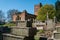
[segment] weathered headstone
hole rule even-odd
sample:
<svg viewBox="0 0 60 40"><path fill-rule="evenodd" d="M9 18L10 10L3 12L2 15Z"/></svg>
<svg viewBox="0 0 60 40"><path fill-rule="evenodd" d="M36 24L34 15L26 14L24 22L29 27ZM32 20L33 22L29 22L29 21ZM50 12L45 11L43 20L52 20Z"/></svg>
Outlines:
<svg viewBox="0 0 60 40"><path fill-rule="evenodd" d="M54 23L52 19L46 21L47 23L47 30L53 30L54 28Z"/></svg>

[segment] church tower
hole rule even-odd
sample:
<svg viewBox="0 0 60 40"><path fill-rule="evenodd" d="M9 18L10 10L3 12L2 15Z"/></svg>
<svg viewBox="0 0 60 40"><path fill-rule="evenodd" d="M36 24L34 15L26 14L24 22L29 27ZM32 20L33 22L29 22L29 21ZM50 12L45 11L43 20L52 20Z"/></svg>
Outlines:
<svg viewBox="0 0 60 40"><path fill-rule="evenodd" d="M38 16L36 15L38 15L38 10L41 8L42 4L41 3L39 4L34 6L34 15Z"/></svg>

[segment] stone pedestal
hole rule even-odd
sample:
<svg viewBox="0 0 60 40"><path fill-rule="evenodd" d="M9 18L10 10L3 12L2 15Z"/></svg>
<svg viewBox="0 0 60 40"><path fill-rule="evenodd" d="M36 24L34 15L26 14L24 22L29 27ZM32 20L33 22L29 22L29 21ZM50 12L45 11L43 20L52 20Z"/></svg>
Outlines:
<svg viewBox="0 0 60 40"><path fill-rule="evenodd" d="M16 23L18 28L19 26L20 28L23 27L23 28L28 27L32 27L32 21L29 21L25 20L27 21L22 21L18 20Z"/></svg>
<svg viewBox="0 0 60 40"><path fill-rule="evenodd" d="M57 27L56 30L56 32L54 32L54 40L60 40L60 27Z"/></svg>
<svg viewBox="0 0 60 40"><path fill-rule="evenodd" d="M27 26L27 21L22 21L18 20L16 23L17 27L22 28L28 27Z"/></svg>

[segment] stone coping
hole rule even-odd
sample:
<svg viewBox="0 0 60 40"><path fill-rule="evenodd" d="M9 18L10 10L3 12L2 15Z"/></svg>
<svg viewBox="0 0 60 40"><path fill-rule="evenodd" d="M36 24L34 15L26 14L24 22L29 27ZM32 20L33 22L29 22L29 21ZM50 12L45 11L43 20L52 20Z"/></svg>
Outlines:
<svg viewBox="0 0 60 40"><path fill-rule="evenodd" d="M60 26L56 26L56 28L60 28Z"/></svg>
<svg viewBox="0 0 60 40"><path fill-rule="evenodd" d="M6 36L18 38L24 38L26 36L18 36L6 33L1 34L4 36Z"/></svg>
<svg viewBox="0 0 60 40"><path fill-rule="evenodd" d="M53 33L56 34L60 34L60 32L55 32L57 33Z"/></svg>
<svg viewBox="0 0 60 40"><path fill-rule="evenodd" d="M12 26L8 28L32 28L30 27L22 27L16 26Z"/></svg>
<svg viewBox="0 0 60 40"><path fill-rule="evenodd" d="M25 29L36 28L34 27L24 27L14 26L10 26L12 27L8 27L11 28L21 29Z"/></svg>

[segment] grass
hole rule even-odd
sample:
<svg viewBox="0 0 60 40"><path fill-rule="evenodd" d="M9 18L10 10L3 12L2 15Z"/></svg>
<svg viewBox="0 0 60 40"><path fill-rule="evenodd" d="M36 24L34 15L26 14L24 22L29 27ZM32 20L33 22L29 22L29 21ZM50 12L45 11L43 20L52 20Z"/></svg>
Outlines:
<svg viewBox="0 0 60 40"><path fill-rule="evenodd" d="M2 26L16 26L16 24L12 23L7 23Z"/></svg>

